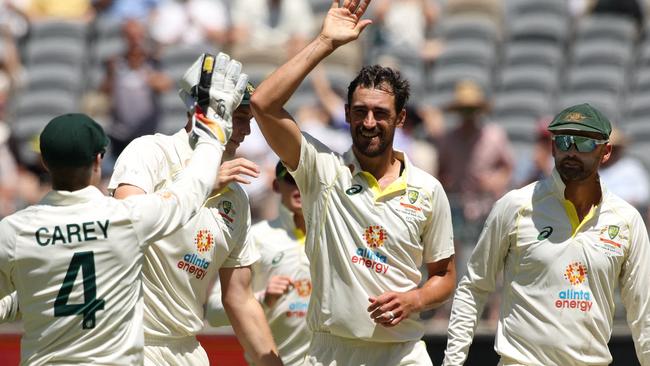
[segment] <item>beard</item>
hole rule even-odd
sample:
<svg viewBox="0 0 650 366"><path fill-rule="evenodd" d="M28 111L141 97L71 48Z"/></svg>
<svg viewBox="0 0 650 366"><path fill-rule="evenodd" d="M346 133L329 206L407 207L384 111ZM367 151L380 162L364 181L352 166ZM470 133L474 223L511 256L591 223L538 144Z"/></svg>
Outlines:
<svg viewBox="0 0 650 366"><path fill-rule="evenodd" d="M392 146L393 138L394 135L387 136L381 131L377 136L370 139L362 136L361 132L362 128L359 128L352 136L353 145L358 152L367 157L371 158L379 156L385 153L389 146ZM378 140L378 142L374 144L374 140Z"/></svg>
<svg viewBox="0 0 650 366"><path fill-rule="evenodd" d="M570 182L578 182L583 181L590 177L594 172L595 168L591 166L585 166L584 162L570 157L566 157L558 163L556 161L556 166L559 174L565 183Z"/></svg>

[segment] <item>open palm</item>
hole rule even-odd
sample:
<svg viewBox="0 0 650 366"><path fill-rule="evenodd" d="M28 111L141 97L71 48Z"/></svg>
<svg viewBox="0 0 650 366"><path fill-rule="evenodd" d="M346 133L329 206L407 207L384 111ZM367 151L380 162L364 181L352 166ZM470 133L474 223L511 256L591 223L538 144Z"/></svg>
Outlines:
<svg viewBox="0 0 650 366"><path fill-rule="evenodd" d="M358 38L365 27L373 22L370 20L360 20L367 8L371 0L345 0L342 6L339 6L339 0L334 0L332 5L323 23L321 35L332 42L335 47L345 44Z"/></svg>

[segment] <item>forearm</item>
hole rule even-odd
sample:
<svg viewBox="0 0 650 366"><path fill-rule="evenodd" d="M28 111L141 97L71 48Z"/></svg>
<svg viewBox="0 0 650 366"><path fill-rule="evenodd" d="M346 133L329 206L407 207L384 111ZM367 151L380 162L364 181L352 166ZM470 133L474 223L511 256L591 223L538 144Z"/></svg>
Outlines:
<svg viewBox="0 0 650 366"><path fill-rule="evenodd" d="M445 272L432 275L425 283L422 287L410 291L416 299L414 311L420 312L438 307L447 301L452 295L454 291L456 283L455 278L455 273Z"/></svg>
<svg viewBox="0 0 650 366"><path fill-rule="evenodd" d="M282 365L276 346L262 308L258 301L251 294L243 301L225 301L224 306L227 314L238 339L247 354L252 357L256 365Z"/></svg>

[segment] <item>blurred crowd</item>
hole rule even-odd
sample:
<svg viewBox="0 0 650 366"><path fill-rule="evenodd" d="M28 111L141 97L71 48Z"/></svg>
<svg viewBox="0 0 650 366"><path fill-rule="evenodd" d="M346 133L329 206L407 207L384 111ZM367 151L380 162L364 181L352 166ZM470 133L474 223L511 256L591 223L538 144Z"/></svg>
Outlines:
<svg viewBox="0 0 650 366"><path fill-rule="evenodd" d="M92 51L85 54L86 61L80 64L84 71L78 107L103 122L111 138L111 150L103 174L110 176L114 160L132 139L145 134L175 131L185 124L182 102L176 95L179 68L172 60L178 48L190 49L194 53L178 61L182 71L202 51L225 51L243 63L253 82L259 82L276 66L302 47L317 31L316 27L331 4L328 0L0 0L0 215L4 216L39 200L50 187L38 161L37 142L20 132L29 121L21 119L20 108L39 109L39 99L29 97L35 78L34 34L37 24L56 22L81 24L87 31L84 40ZM426 103L421 74L410 74L407 61L425 70L434 67L446 44L437 27L442 17L464 13L478 13L498 26L505 24L507 3L522 0L374 0L368 13L374 24L362 40L345 47L328 59L324 67L315 70L287 106L303 130L341 153L351 144L346 125L344 109L348 83L362 64L380 63L402 69L412 82L413 101L407 107L407 122L395 137L396 147L406 152L413 162L440 179L451 203L460 275L493 203L511 188L523 186L549 174L553 166L550 136L545 128L553 115L540 116L529 143L513 146L508 132L491 113L493 102L491 94L478 82L461 78L454 83L451 98L443 103ZM620 129L616 129L611 138L615 153L601 172L601 178L610 189L634 205L647 217L650 192L647 165L625 151L631 139ZM270 191L276 158L253 123L251 133L237 153L261 165L262 175L248 187L254 221L275 217L278 205ZM642 26L646 9L644 2L614 0L606 1L572 0L567 3L572 16L579 17L592 12L614 13L629 17ZM496 298L484 317L495 320ZM440 311L438 317L449 318Z"/></svg>

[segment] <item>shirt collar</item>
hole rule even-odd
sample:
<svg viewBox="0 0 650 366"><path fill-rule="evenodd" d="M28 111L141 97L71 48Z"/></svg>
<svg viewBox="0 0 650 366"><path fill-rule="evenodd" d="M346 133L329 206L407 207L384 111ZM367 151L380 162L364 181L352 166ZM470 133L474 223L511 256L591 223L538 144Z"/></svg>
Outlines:
<svg viewBox="0 0 650 366"><path fill-rule="evenodd" d="M74 191L54 190L50 191L39 203L43 205L58 206L67 206L84 203L105 196L99 189L94 186L88 186L82 189Z"/></svg>
<svg viewBox="0 0 650 366"><path fill-rule="evenodd" d="M351 173L353 177L359 174L363 174L378 198L382 196L400 191L405 191L407 187L418 188L422 187L420 180L413 179L413 166L405 153L399 150L393 150L396 158L404 163L404 170L398 179L392 183L382 191L379 191L378 187L373 187L372 182L376 183L376 179L367 172L363 171L358 160L351 147L343 156L343 160L347 167L351 169Z"/></svg>

